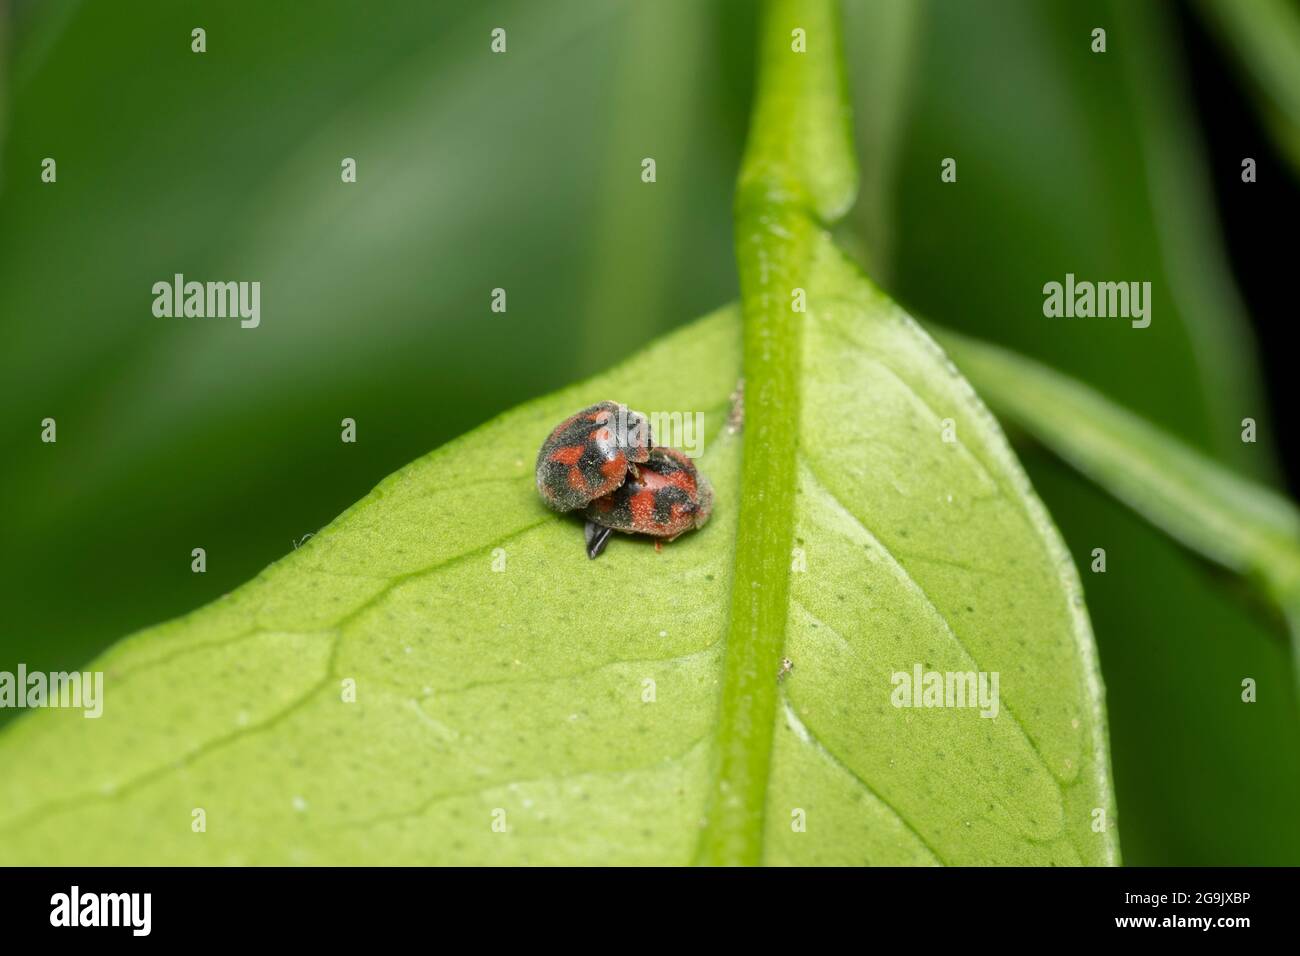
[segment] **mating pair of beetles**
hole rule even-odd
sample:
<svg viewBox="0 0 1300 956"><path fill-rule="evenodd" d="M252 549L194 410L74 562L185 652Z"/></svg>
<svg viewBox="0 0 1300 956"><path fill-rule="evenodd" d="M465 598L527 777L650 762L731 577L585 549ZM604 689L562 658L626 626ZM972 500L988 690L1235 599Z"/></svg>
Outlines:
<svg viewBox="0 0 1300 956"><path fill-rule="evenodd" d="M559 424L543 443L537 457L536 480L539 494L552 509L563 512L580 510L586 521L585 534L588 557L594 559L604 551L612 532L639 533L670 541L690 530L702 527L710 516L713 499L712 487L687 455L674 449L655 445L647 417L613 401L602 401L579 412Z"/></svg>

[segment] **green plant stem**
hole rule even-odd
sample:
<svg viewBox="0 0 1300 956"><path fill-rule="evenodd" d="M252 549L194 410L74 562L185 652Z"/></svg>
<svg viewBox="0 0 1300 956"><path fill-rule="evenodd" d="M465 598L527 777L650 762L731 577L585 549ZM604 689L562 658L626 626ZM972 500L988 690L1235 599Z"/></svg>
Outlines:
<svg viewBox="0 0 1300 956"><path fill-rule="evenodd" d="M709 803L696 854L697 863L754 865L761 862L765 804L777 707L776 673L782 654L787 614L796 481L795 451L800 409L801 325L791 306L793 289L802 287L820 224L842 215L852 201L856 185L839 38L837 5L831 0L773 0L765 5L759 34L758 91L736 197L736 242L744 318L745 428L739 521L732 594ZM805 31L806 53L793 50L796 29Z"/></svg>

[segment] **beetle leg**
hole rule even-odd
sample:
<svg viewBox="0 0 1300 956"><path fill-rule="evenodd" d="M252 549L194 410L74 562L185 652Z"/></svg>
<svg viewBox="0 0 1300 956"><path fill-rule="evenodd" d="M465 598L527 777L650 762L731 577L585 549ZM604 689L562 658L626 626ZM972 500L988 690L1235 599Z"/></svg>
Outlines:
<svg viewBox="0 0 1300 956"><path fill-rule="evenodd" d="M596 559L605 549L613 529L599 525L587 520L584 530L587 552L590 559Z"/></svg>

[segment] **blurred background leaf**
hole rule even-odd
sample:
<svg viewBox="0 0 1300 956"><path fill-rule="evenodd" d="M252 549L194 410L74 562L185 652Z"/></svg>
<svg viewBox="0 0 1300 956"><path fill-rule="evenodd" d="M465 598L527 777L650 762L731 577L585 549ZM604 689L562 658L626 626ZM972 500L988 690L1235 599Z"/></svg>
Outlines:
<svg viewBox="0 0 1300 956"><path fill-rule="evenodd" d="M1249 77L1260 113L1297 170L1300 171L1300 6L1293 0L1253 0L1249 4L1236 0L1197 0L1197 7L1219 40L1234 53L1237 66Z"/></svg>
<svg viewBox="0 0 1300 956"><path fill-rule="evenodd" d="M0 624L0 669L76 667L122 634L194 608L245 581L403 464L504 409L605 367L662 331L736 297L730 209L751 88L753 17L744 0L415 2L299 4L10 0L0 193L0 573L7 612ZM845 2L846 32L864 192L849 224L872 276L918 314L1028 354L1079 378L1229 467L1266 482L1279 476L1270 448L1239 442L1240 418L1255 417L1266 440L1283 428L1262 399L1251 328L1278 316L1244 313L1223 250L1209 181L1237 182L1208 169L1187 83L1185 8L1155 1ZM1300 726L1280 628L1199 562L1032 445L1024 460L1082 569L1093 546L1108 548L1109 573L1083 576L1106 675L1120 825L1127 863L1296 863L1300 845L1291 817L1300 795ZM1140 332L1099 320L1049 324L1041 315L1041 286L1065 275L1154 283L1153 326ZM263 282L263 327L247 332L231 320L154 319L150 286L173 275ZM1259 704L1238 702L1243 676L1260 682ZM489 30L508 29L508 54L489 54ZM38 442L43 417L58 419L58 445ZM342 157L357 158L359 183L339 182ZM343 416L358 420L358 444L338 441ZM939 161L958 159L958 183L940 184ZM40 161L57 158L59 183L40 184ZM208 573L190 573L190 549L207 548ZM1108 29L1108 53L1089 52L1093 27ZM208 30L208 53L189 52L195 25ZM488 311L494 287L508 290L507 314ZM656 158L657 183L640 183L640 160Z"/></svg>
<svg viewBox="0 0 1300 956"><path fill-rule="evenodd" d="M727 55L751 36L727 5L604 3L391 3L377 9L334 0L309 5L230 3L21 4L13 13L19 64L0 202L0 293L4 530L0 571L13 600L0 637L0 665L74 666L123 633L185 611L241 583L363 494L388 472L507 407L608 365L683 316L697 315L735 297L729 211L746 105L749 54ZM150 285L179 271L192 278L261 280L263 326L250 332L229 321L154 319ZM33 443L45 415L58 419L58 445ZM490 54L489 31L508 27L508 53ZM57 158L58 184L39 183L42 157ZM358 444L339 442L342 417L358 420ZM657 157L658 183L640 183L640 160ZM342 157L357 158L359 182L340 183ZM189 552L207 548L208 574L191 574ZM207 29L208 53L190 53L190 29ZM507 289L508 313L488 311L494 287Z"/></svg>

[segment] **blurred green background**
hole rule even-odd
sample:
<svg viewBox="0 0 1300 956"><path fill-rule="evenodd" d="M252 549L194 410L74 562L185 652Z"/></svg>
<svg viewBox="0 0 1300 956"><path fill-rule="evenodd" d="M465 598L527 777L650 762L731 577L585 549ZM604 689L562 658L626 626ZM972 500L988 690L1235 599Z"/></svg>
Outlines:
<svg viewBox="0 0 1300 956"><path fill-rule="evenodd" d="M242 583L330 520L392 470L508 407L603 368L659 334L736 297L729 211L751 90L753 10L748 0L559 0L492 3L10 0L0 30L5 42L0 87L0 571L6 611L0 623L0 670L77 668L122 634L193 609ZM892 2L846 0L844 17L864 190L841 236L879 282L920 316L1017 348L1078 376L1240 471L1276 484L1291 436L1278 437L1254 338L1274 321L1267 275L1256 270L1243 305L1220 220L1238 173L1204 145L1221 119L1190 83L1189 47L1208 41L1189 9L1159 0L1031 0ZM1123 851L1128 864L1300 863L1300 721L1281 629L1261 606L1029 444L1023 458L1082 569L1093 547L1107 548L1109 573L1084 577L1106 679ZM1040 287L1065 275L1153 282L1154 324L1141 333L1107 322L1044 325ZM190 278L262 282L262 325L153 317L151 285L179 271ZM1229 63L1199 51L1193 66L1234 97L1226 112L1241 114L1250 95ZM1238 118L1232 155L1273 156L1260 126ZM1262 443L1242 445L1239 420L1259 420ZM939 161L958 158L958 184L940 184ZM1240 704L1240 679L1259 681L1259 703ZM58 444L39 443L40 421L58 419ZM1089 52L1093 27L1108 29L1107 54ZM341 158L357 159L358 183L340 183ZM489 32L507 28L508 53L490 53ZM57 159L58 184L40 183L42 158ZM207 549L207 574L190 573L191 548ZM357 420L357 444L339 442L342 418ZM190 52L192 28L207 29L207 53ZM494 287L507 289L508 312L489 311ZM656 159L657 183L640 182L642 158Z"/></svg>

